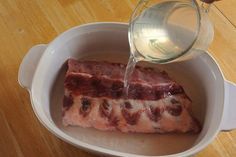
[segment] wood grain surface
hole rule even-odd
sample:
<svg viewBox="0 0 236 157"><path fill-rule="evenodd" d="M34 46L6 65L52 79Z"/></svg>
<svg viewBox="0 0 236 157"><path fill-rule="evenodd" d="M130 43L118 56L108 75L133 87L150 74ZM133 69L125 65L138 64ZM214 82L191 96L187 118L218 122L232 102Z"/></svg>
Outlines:
<svg viewBox="0 0 236 157"><path fill-rule="evenodd" d="M29 49L36 44L49 42L59 34L64 31L74 26L86 23L100 21L118 21L127 22L131 12L138 0L0 0L0 94L0 157L96 157L96 155L90 154L71 145L64 142L53 135L41 125L34 114L30 104L29 95L26 90L21 88L17 82L18 68L24 56ZM215 38L209 49L210 53L215 57L223 71L227 79L236 82L236 0L222 0L211 7L210 16L215 25ZM224 132L219 133L216 139L205 149L196 155L198 157L236 157L236 131Z"/></svg>

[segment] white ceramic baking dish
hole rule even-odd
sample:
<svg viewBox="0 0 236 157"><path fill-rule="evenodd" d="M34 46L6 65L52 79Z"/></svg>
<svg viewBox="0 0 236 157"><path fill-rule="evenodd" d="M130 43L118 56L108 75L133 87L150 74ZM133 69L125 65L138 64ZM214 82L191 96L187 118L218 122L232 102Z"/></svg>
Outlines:
<svg viewBox="0 0 236 157"><path fill-rule="evenodd" d="M204 148L212 141L219 131L236 128L236 114L234 113L236 108L236 88L235 84L225 80L223 75L218 65L212 56L207 53L203 53L199 56L188 61L171 63L164 65L148 65L166 70L170 76L182 85L187 93L193 101L193 112L203 125L203 129L199 135L189 134L138 134L115 132L103 132L91 128L71 127L64 127L61 123L61 109L63 93L63 82L66 69L65 63L67 59L71 57L79 59L96 60L105 60L117 62L127 62L129 54L128 37L127 33L128 25L123 23L92 23L73 28L63 33L50 43L46 44L37 45L30 49L24 58L20 66L18 79L21 86L29 90L33 110L42 124L51 132L61 139L78 147L96 153L112 156L134 157L155 156L191 156Z"/></svg>

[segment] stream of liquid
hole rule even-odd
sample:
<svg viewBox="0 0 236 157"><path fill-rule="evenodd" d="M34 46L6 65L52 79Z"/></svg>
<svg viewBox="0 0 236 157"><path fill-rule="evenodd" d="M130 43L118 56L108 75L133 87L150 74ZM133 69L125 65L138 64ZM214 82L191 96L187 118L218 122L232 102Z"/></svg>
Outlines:
<svg viewBox="0 0 236 157"><path fill-rule="evenodd" d="M126 69L124 79L124 87L126 96L128 97L129 85L130 80L131 82L132 75L135 68L136 63L137 63L135 59L136 58L131 55L129 58L129 59Z"/></svg>

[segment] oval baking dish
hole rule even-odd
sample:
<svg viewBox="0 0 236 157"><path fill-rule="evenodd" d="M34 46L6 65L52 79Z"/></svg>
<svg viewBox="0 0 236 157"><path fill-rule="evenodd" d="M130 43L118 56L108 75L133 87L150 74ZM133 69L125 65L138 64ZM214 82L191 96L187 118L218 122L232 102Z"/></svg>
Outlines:
<svg viewBox="0 0 236 157"><path fill-rule="evenodd" d="M61 109L63 93L63 84L66 68L64 64L68 58L86 59L93 60L105 60L126 63L129 55L128 34L128 25L123 23L92 23L73 28L63 33L50 43L46 44L37 45L30 49L24 58L20 66L18 78L20 85L29 90L33 110L42 124L51 132L61 139L76 146L86 150L101 154L114 156L133 157L156 156L191 156L206 147L214 138L220 130L228 130L236 128L236 114L234 114L236 107L236 97L232 95L236 92L236 87L233 83L226 81L218 65L212 56L207 53L203 53L199 56L193 59L181 62L170 63L165 65L150 65L167 71L176 81L182 85L193 101L193 112L203 125L201 133L197 135L189 134L166 134L162 135L158 134L126 134L119 132L104 132L93 129L88 129L77 127L64 127L61 123Z"/></svg>

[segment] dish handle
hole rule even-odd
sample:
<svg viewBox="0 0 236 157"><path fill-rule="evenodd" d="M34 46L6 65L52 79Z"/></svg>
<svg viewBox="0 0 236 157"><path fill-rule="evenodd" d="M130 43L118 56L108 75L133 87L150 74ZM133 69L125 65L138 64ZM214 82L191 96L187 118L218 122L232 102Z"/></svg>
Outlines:
<svg viewBox="0 0 236 157"><path fill-rule="evenodd" d="M24 88L27 88L29 91L31 88L32 80L36 69L39 61L43 53L47 47L47 45L45 44L38 44L40 45L36 45L31 48L24 57L20 65L18 75L18 81L20 85Z"/></svg>
<svg viewBox="0 0 236 157"><path fill-rule="evenodd" d="M236 129L236 84L232 82L225 80L225 101L224 106L225 104L224 110L223 117L221 125L221 130L224 131L229 131L233 129Z"/></svg>

